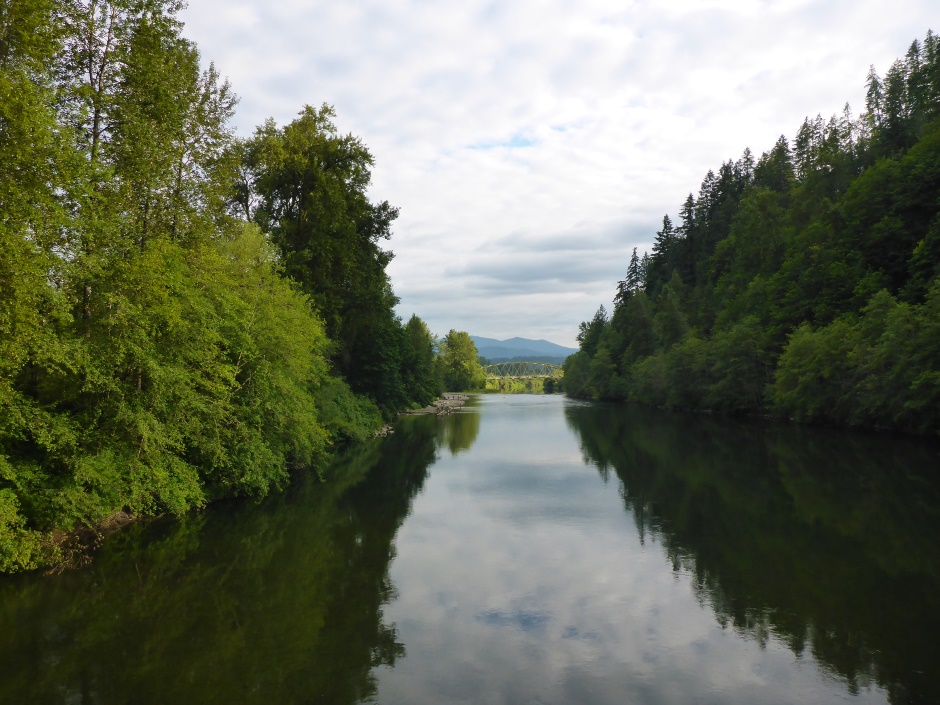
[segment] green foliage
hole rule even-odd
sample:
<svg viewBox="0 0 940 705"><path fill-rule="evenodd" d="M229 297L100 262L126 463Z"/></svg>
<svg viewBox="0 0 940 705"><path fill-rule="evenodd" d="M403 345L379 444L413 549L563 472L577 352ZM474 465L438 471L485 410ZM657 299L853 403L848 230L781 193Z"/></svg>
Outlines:
<svg viewBox="0 0 940 705"><path fill-rule="evenodd" d="M937 386L940 350L935 321L940 265L940 127L937 110L938 39L929 33L922 48L915 41L904 60L894 64L883 81L873 70L868 79L868 112L856 121L848 109L827 121L820 116L803 122L791 147L783 137L754 163L751 151L707 174L697 197L690 195L680 210L678 227L666 215L646 265L633 256L626 280L617 285L614 312L609 322L603 309L580 328L581 351L566 363L566 392L575 396L634 400L649 404L742 413L777 413L793 419L934 434L939 432ZM641 272L644 293L631 286Z"/></svg>
<svg viewBox="0 0 940 705"><path fill-rule="evenodd" d="M673 285L667 285L663 290L657 302L657 311L654 317L654 328L659 345L664 348L668 348L679 342L688 331L689 327L686 317L681 309L679 293Z"/></svg>
<svg viewBox="0 0 940 705"><path fill-rule="evenodd" d="M391 309L397 301L392 296L385 269L392 255L379 247L379 240L390 237L390 226L398 212L386 204L372 205L366 197L373 157L357 137L339 134L333 121L336 113L326 104L317 109L306 106L297 119L280 130L271 119L258 129L253 140L247 145L245 166L250 179L246 189L258 204L251 216L265 230L270 232L284 259L286 272L311 296L326 322L328 335L340 343L335 358L338 369L349 378L355 388L379 398L380 377L398 366L378 356L389 349L386 330L395 323Z"/></svg>
<svg viewBox="0 0 940 705"><path fill-rule="evenodd" d="M189 250L164 239L152 240L145 251L128 260L115 260L107 276L101 278L89 319L81 322L72 343L78 356L71 368L38 368L20 393L20 407L6 430L7 481L13 486L29 523L43 529L70 529L79 524L93 526L118 510L134 513L183 512L215 496L231 494L261 495L286 479L288 467L316 465L322 458L329 438L318 417L314 396L328 370L324 353L328 343L321 324L304 296L278 274L273 253L258 230L247 226L233 239Z"/></svg>
<svg viewBox="0 0 940 705"><path fill-rule="evenodd" d="M443 382L440 375L441 370L435 363L435 339L425 322L413 314L405 326L405 335L402 366L403 383L406 389L411 390L412 400L418 406L426 406L439 396L443 389Z"/></svg>
<svg viewBox="0 0 940 705"><path fill-rule="evenodd" d="M552 393L559 389L560 378L527 378L523 379L503 378L489 379L485 379L485 391L490 392L495 392L507 394L531 394Z"/></svg>
<svg viewBox="0 0 940 705"><path fill-rule="evenodd" d="M842 216L845 222L845 239L847 245L858 249L868 270L878 272L884 279L884 285L893 294L903 293L908 301L923 301L931 277L936 275L937 255L937 194L940 190L940 121L935 121L925 128L926 134L900 158L891 159L883 158L867 169L853 182L842 200ZM915 251L922 241L922 249L914 263Z"/></svg>
<svg viewBox="0 0 940 705"><path fill-rule="evenodd" d="M565 390L568 395L574 397L589 397L593 395L588 383L589 368L591 358L585 351L581 350L566 359L563 365Z"/></svg>
<svg viewBox="0 0 940 705"><path fill-rule="evenodd" d="M858 319L844 318L816 330L803 326L792 334L780 358L773 391L776 408L799 420L825 420L846 424L900 429L918 433L935 433L940 424L940 283L936 282L925 303L919 306L899 302L884 289L873 297Z"/></svg>
<svg viewBox="0 0 940 705"><path fill-rule="evenodd" d="M616 398L620 392L622 383L617 373L617 369L607 346L602 346L591 360L588 370L588 377L587 384L597 397L604 399Z"/></svg>
<svg viewBox="0 0 940 705"><path fill-rule="evenodd" d="M616 309L612 322L614 327L621 332L624 348L621 357L621 369L625 370L632 362L652 354L656 348L656 337L653 307L645 292L639 291L627 301L625 305Z"/></svg>
<svg viewBox="0 0 940 705"><path fill-rule="evenodd" d="M478 360L477 348L467 332L452 330L440 341L440 350L437 362L445 390L454 392L481 389L485 387L485 376Z"/></svg>
<svg viewBox="0 0 940 705"><path fill-rule="evenodd" d="M382 417L380 410L370 399L354 394L343 379L332 375L323 380L314 395L317 410L325 428L330 432L331 440L335 445L352 441L361 442L373 436L374 430L381 425Z"/></svg>
<svg viewBox="0 0 940 705"><path fill-rule="evenodd" d="M318 108L306 106L294 121L280 129L271 119L257 129L254 138L240 146L241 175L235 200L240 210L270 234L283 259L286 274L300 284L324 319L328 336L337 343L331 355L334 366L355 392L372 398L386 415L411 404L426 404L434 398L440 386L428 356L429 331L405 328L393 310L398 302L385 269L394 255L381 247L381 241L389 238L399 211L387 202L372 203L367 195L374 158L359 138L337 132L334 109L325 104Z"/></svg>
<svg viewBox="0 0 940 705"><path fill-rule="evenodd" d="M581 323L577 339L580 344L581 350L585 352L590 358L597 352L597 348L608 321L606 309L601 305L591 321Z"/></svg>
<svg viewBox="0 0 940 705"><path fill-rule="evenodd" d="M432 418L411 418L386 439L349 448L323 469L327 482L301 477L290 492L240 507L239 512L205 512L162 522L158 530L143 532L131 527L111 539L91 569L50 581L40 576L0 584L4 609L0 615L0 658L8 667L0 689L1 702L57 702L63 692L81 692L83 682L99 702L122 702L135 690L146 694L144 700L177 703L222 700L259 705L316 698L331 703L353 703L376 695L376 667L393 665L404 655L404 645L385 607L394 594L388 572L396 535L437 454L443 425ZM460 429L448 439L454 448L468 442L466 429ZM39 660L23 643L31 644L51 657ZM39 628L55 614L56 631ZM139 636L128 638L129 627Z"/></svg>
<svg viewBox="0 0 940 705"><path fill-rule="evenodd" d="M178 0L85 1L12 0L0 6L0 327L0 572L27 569L57 560L70 531L96 528L117 512L180 514L221 496L260 496L288 481L291 470L319 467L338 444L367 438L393 410L431 400L441 386L433 361L433 337L419 318L404 326L394 313L395 298L384 270L392 255L378 247L398 212L386 203L374 205L365 197L372 157L357 138L337 136L330 109L307 110L283 131L268 122L248 145L235 142L229 122L237 99L213 66L201 72L197 47L182 36ZM238 221L231 211L246 196L260 207L241 209L256 222Z"/></svg>
<svg viewBox="0 0 940 705"><path fill-rule="evenodd" d="M832 418L840 421L846 419L850 410L847 405L848 399L842 390L854 388L853 370L848 357L854 346L851 337L855 331L850 322L843 318L816 332L806 323L791 335L784 353L780 361L774 393L775 406L785 413L789 413L798 420L816 420Z"/></svg>
<svg viewBox="0 0 940 705"><path fill-rule="evenodd" d="M766 348L766 334L755 317L747 317L734 324L731 328L718 331L708 340L709 378L711 382L705 396L704 403L706 407L728 411L748 411L762 408L765 391L772 368Z"/></svg>
<svg viewBox="0 0 940 705"><path fill-rule="evenodd" d="M0 572L8 573L31 569L48 562L53 557L43 544L41 533L23 527L24 520L20 513L15 493L9 489L0 489ZM5 478L9 473L9 468L1 468L6 462L0 457L0 470Z"/></svg>

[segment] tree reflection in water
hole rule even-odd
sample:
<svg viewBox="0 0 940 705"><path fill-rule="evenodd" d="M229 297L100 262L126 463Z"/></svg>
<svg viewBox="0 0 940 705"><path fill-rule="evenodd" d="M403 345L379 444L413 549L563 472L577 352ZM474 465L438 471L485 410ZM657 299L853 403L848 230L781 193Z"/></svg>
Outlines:
<svg viewBox="0 0 940 705"><path fill-rule="evenodd" d="M853 694L868 682L877 682L889 692L892 702L940 702L935 674L940 616L940 500L937 482L938 446L919 441L679 414L624 405L568 404L566 420L579 437L584 458L606 479L612 471L620 480L626 509L633 514L641 536L652 535L662 544L675 570L691 573L699 599L710 604L720 624L765 644L772 634L799 656L809 649L816 659L844 680Z"/></svg>
<svg viewBox="0 0 940 705"><path fill-rule="evenodd" d="M260 503L231 502L197 515L132 528L110 540L88 568L58 576L20 575L0 581L0 703L314 702L349 703L377 699L375 672L400 663L406 647L386 612L396 593L388 574L399 530L437 457L470 449L480 430L480 416L468 410L448 417L404 417L390 437L352 449L331 467L325 484L312 478ZM584 458L607 480L620 479L624 504L647 543L661 545L674 570L693 576L693 590L722 626L761 644L784 643L797 655L807 654L857 692L869 681L886 688L893 703L940 702L934 669L940 610L940 561L936 445L600 404L564 403L565 418L578 437ZM585 477L576 456L571 461L519 463L518 448L508 455L514 471L481 473L468 495L492 510L494 500L513 513L541 498L543 514L517 513L516 523L483 525L479 528L537 526L559 537L580 536L549 516L560 508L573 509L572 495L557 495L550 480ZM525 638L545 630L552 603L515 612L489 606L472 613L473 635L481 621L495 629L518 628ZM448 526L427 526L428 545L410 544L408 555L433 579L442 563L428 564L426 551L447 540ZM441 623L422 616L416 618L431 634L412 628L412 661L433 642ZM504 452L493 440L515 441L515 427L488 436L482 461L489 468ZM533 429L552 416L549 404L519 406ZM483 567L494 543L472 547ZM511 683L518 665L504 660L500 673ZM473 604L462 584L450 586L456 596ZM458 464L474 475L469 453ZM528 496L522 507L510 503L517 496ZM388 673L405 674L409 663ZM548 448L565 449L568 439Z"/></svg>
<svg viewBox="0 0 940 705"><path fill-rule="evenodd" d="M443 447L447 447L452 455L456 455L462 451L469 450L478 437L480 426L480 414L473 410L473 399L460 411L448 416L438 417L438 443Z"/></svg>
<svg viewBox="0 0 940 705"><path fill-rule="evenodd" d="M391 437L350 450L329 469L328 482L300 481L288 492L257 504L233 503L176 521L166 520L147 527L134 527L110 540L89 568L57 576L22 575L0 582L0 703L241 703L358 702L375 694L374 667L393 664L405 653L394 625L383 620L383 606L395 596L388 572L395 535L436 456L439 431L433 418L403 420ZM457 446L470 442L462 424Z"/></svg>

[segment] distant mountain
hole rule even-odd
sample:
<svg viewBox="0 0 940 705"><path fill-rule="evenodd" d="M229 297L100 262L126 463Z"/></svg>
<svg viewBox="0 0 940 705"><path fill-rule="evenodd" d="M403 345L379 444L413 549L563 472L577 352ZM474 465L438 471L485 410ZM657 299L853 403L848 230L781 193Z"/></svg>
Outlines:
<svg viewBox="0 0 940 705"><path fill-rule="evenodd" d="M543 340L534 340L516 337L505 340L500 340L470 335L477 348L478 354L492 362L500 362L512 360L555 362L559 365L568 356L577 352L576 348L569 348Z"/></svg>

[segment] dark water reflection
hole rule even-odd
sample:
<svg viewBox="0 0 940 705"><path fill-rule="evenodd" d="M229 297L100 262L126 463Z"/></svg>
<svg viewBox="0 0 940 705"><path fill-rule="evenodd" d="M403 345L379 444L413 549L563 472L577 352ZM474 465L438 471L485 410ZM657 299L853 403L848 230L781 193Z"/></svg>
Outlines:
<svg viewBox="0 0 940 705"><path fill-rule="evenodd" d="M186 519L134 528L110 541L88 568L59 576L22 576L0 581L0 703L623 703L940 703L938 630L940 626L940 457L934 444L575 402L555 396L496 396L479 399L474 413L404 419L388 439L356 448L336 462L325 485L310 480L260 504L232 503Z"/></svg>
<svg viewBox="0 0 940 705"><path fill-rule="evenodd" d="M723 419L603 405L569 405L564 413L578 435L586 458L606 477L613 472L620 480L623 500L641 536L652 534L663 544L675 570L689 569L696 594L713 609L719 622L763 644L774 637L799 656L807 653L846 684L849 694L873 683L884 687L891 702L940 702L938 633L940 626L940 447L917 441Z"/></svg>
<svg viewBox="0 0 940 705"><path fill-rule="evenodd" d="M134 528L110 541L87 569L56 576L24 576L0 582L0 703L354 703L375 694L374 667L392 666L406 653L393 624L383 617L383 606L395 596L388 574L394 536L437 453L437 428L412 424L384 441L354 449L330 470L331 482L303 481L289 492L256 505L240 503L212 509L201 515Z"/></svg>

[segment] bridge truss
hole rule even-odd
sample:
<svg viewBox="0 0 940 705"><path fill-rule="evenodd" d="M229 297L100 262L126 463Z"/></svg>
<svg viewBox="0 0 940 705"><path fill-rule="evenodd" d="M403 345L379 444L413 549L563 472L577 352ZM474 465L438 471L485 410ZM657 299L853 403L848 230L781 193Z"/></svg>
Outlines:
<svg viewBox="0 0 940 705"><path fill-rule="evenodd" d="M487 379L508 379L545 378L560 378L564 375L562 366L553 364L536 362L504 362L484 366L483 369Z"/></svg>

